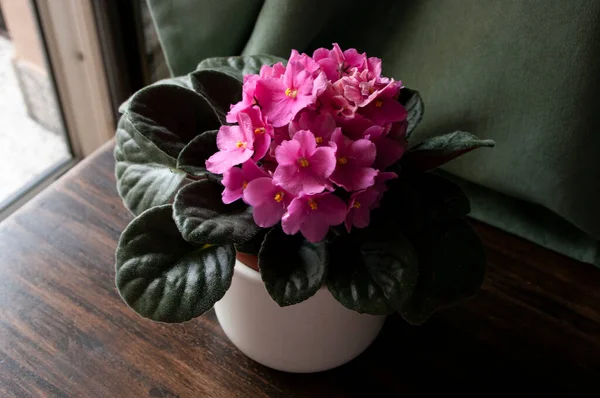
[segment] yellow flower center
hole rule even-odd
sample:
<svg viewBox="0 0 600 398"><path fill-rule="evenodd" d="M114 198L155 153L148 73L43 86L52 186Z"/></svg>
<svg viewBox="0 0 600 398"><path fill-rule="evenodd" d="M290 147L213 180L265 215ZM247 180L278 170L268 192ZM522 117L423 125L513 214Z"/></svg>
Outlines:
<svg viewBox="0 0 600 398"><path fill-rule="evenodd" d="M246 146L246 142L239 141L236 143L236 147L239 148L245 148Z"/></svg>
<svg viewBox="0 0 600 398"><path fill-rule="evenodd" d="M347 164L348 161L346 157L342 156L337 158L337 163L341 165L343 165Z"/></svg>
<svg viewBox="0 0 600 398"><path fill-rule="evenodd" d="M315 140L317 144L321 144L323 142L323 138L318 136L314 138L316 139Z"/></svg>
<svg viewBox="0 0 600 398"><path fill-rule="evenodd" d="M357 209L361 207L361 206L360 202L356 201L355 201L353 205L353 207Z"/></svg>
<svg viewBox="0 0 600 398"><path fill-rule="evenodd" d="M264 134L265 132L265 128L263 127L258 127L260 128L256 128L254 131L255 134Z"/></svg>
<svg viewBox="0 0 600 398"><path fill-rule="evenodd" d="M288 88L285 91L285 95L293 99L295 99L297 96L298 92L296 89Z"/></svg>
<svg viewBox="0 0 600 398"><path fill-rule="evenodd" d="M305 158L301 158L299 159L298 160L298 164L302 167L308 167L309 165L309 163L307 159Z"/></svg>
<svg viewBox="0 0 600 398"><path fill-rule="evenodd" d="M318 209L318 204L313 199L309 199L308 202L309 207L313 210L313 211Z"/></svg>
<svg viewBox="0 0 600 398"><path fill-rule="evenodd" d="M244 189L248 186L248 182L247 181L243 181L242 186L243 190Z"/></svg>
<svg viewBox="0 0 600 398"><path fill-rule="evenodd" d="M383 101L381 100L376 100L375 105L377 108L381 108L383 104Z"/></svg>
<svg viewBox="0 0 600 398"><path fill-rule="evenodd" d="M284 194L284 192L280 191L279 193L278 191L274 197L274 200L279 203L283 200Z"/></svg>

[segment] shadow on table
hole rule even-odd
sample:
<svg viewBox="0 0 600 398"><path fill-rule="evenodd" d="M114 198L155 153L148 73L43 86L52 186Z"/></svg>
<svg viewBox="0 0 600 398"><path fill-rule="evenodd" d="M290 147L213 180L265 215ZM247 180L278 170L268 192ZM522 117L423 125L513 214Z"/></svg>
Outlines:
<svg viewBox="0 0 600 398"><path fill-rule="evenodd" d="M593 381L575 369L561 365L561 358L553 358L553 352L541 352L528 348L525 340L521 340L509 331L502 334L479 325L465 323L461 326L453 326L446 318L453 318L453 323L460 322L460 307L435 316L423 326L417 327L408 326L399 316L391 316L375 343L357 359L337 369L314 374L291 374L277 371L258 365L269 382L286 391L294 391L296 396L364 396L383 397L441 392L460 392L464 395L528 392L577 393L590 393L594 387Z"/></svg>

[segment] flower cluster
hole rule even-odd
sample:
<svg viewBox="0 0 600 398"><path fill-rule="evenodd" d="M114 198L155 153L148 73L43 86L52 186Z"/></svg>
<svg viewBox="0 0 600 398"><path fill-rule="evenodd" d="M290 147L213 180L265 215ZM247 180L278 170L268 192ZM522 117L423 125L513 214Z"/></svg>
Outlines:
<svg viewBox="0 0 600 398"><path fill-rule="evenodd" d="M283 231L288 234L302 233L309 241L316 242L324 238L330 227L344 223L349 232L352 227L363 228L369 224L371 210L377 207L386 188L385 181L397 177L395 173L384 171L400 159L405 150L406 111L398 100L401 82L381 76L381 60L352 49L344 51L335 43L331 51L320 47L311 57L293 50L286 66L281 63L261 68L260 73L244 76L242 101L232 105L227 117L228 125L222 126L217 136L218 151L206 161L208 171L223 175L223 202L228 203L241 199L253 208L254 221L261 227L270 227L281 221Z"/></svg>

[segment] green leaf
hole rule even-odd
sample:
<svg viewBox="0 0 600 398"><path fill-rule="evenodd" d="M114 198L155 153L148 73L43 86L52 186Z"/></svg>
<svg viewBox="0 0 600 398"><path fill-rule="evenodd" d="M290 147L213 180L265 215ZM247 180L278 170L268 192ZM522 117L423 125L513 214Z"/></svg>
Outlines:
<svg viewBox="0 0 600 398"><path fill-rule="evenodd" d="M209 310L225 294L231 283L235 261L235 251L232 245L213 246L191 244L183 240L172 219L171 205L164 205L147 210L133 220L123 232L119 241L116 253L116 285L123 300L139 315L156 321L169 322L184 322L196 317Z"/></svg>
<svg viewBox="0 0 600 398"><path fill-rule="evenodd" d="M485 254L480 239L470 226L465 220L456 220L448 223L432 225L417 239L413 240L419 259L419 276L416 288L411 298L400 310L401 315L411 324L421 324L437 310L443 307L455 304L464 299L472 296L478 291L484 279L485 273Z"/></svg>
<svg viewBox="0 0 600 398"><path fill-rule="evenodd" d="M163 152L176 160L182 149L195 137L206 131L218 129L221 124L217 114L211 105L205 98L193 91L179 86L171 85L158 85L147 87L136 93L132 99L126 114L137 131L143 136L153 143Z"/></svg>
<svg viewBox="0 0 600 398"><path fill-rule="evenodd" d="M115 163L115 173L117 181L117 189L125 205L135 216L152 207L168 203L172 200L175 194L184 182L185 174L175 168L175 163L173 159L161 151L151 142L139 134L137 132L125 114L120 119L116 133Z"/></svg>
<svg viewBox="0 0 600 398"><path fill-rule="evenodd" d="M203 176L210 172L206 171L205 163L208 158L218 151L217 145L216 144L217 130L210 131L207 131L193 138L181 151L177 159L177 168L182 170L191 175L196 176Z"/></svg>
<svg viewBox="0 0 600 398"><path fill-rule="evenodd" d="M186 76L181 76L170 78L163 79L153 83L149 86L164 85L173 85L178 86L189 89L192 89L192 84L189 75L184 75ZM130 97L123 103L119 107L118 111L122 114L126 112L128 109L132 99L135 94Z"/></svg>
<svg viewBox="0 0 600 398"><path fill-rule="evenodd" d="M326 244L322 242L314 244L308 241L300 234L288 235L283 232L280 227L274 227L267 233L259 253L258 263L262 279L267 291L276 303L283 307L299 303L314 295L323 285L328 262Z"/></svg>
<svg viewBox="0 0 600 398"><path fill-rule="evenodd" d="M247 241L240 243L234 245L237 251L242 253L259 256L258 255L266 235L272 228L261 228L252 238Z"/></svg>
<svg viewBox="0 0 600 398"><path fill-rule="evenodd" d="M400 96L399 101L404 106L408 113L407 118L408 125L407 127L406 138L408 139L412 133L416 128L421 121L423 117L424 113L424 103L418 91L409 89L404 87L400 92Z"/></svg>
<svg viewBox="0 0 600 398"><path fill-rule="evenodd" d="M396 231L393 235L381 236L376 239L374 235L370 237L370 242L366 242L361 245L361 250L366 267L372 279L378 284L387 300L395 309L399 309L410 297L417 283L418 273L418 259L416 253L411 244L403 235Z"/></svg>
<svg viewBox="0 0 600 398"><path fill-rule="evenodd" d="M409 149L400 161L405 168L422 171L428 171L436 168L459 156L481 147L493 147L496 143L491 139L482 140L469 133L459 131L434 137L425 140Z"/></svg>
<svg viewBox="0 0 600 398"><path fill-rule="evenodd" d="M330 265L327 280L327 286L335 298L343 305L357 312L378 315L388 314L400 308L410 297L416 283L418 272L417 258L411 245L398 231L391 231L376 227L372 227L365 230L346 236L335 238L330 247Z"/></svg>
<svg viewBox="0 0 600 398"><path fill-rule="evenodd" d="M430 173L420 173L416 175L412 175L411 181L413 189L418 193L423 211L423 217L428 221L436 223L451 221L466 216L470 211L470 201L462 189L455 183L441 176Z"/></svg>
<svg viewBox="0 0 600 398"><path fill-rule="evenodd" d="M173 215L176 223L184 239L191 242L216 244L237 243L242 243L253 237L260 229L254 222L251 208L239 200L227 205L222 202L221 194L223 189L222 185L209 180L202 180L191 183L180 190L176 195L173 207Z"/></svg>
<svg viewBox="0 0 600 398"><path fill-rule="evenodd" d="M242 83L237 79L224 72L208 69L206 70L199 70L190 74L190 78L193 85L194 90L207 98L213 107L219 113L222 123L225 124L225 115L229 110L231 105L236 103L242 99Z"/></svg>
<svg viewBox="0 0 600 398"><path fill-rule="evenodd" d="M247 74L257 74L262 66L263 64L272 65L278 62L286 63L285 59L270 55L250 55L248 56L218 57L205 59L199 64L196 70L210 70L222 72L240 81L243 81L243 76Z"/></svg>
<svg viewBox="0 0 600 398"><path fill-rule="evenodd" d="M398 179L389 183L389 191L384 194L381 206L381 210L374 213L375 218L392 219L398 222L403 231L413 234L422 230L427 223L436 223L450 221L463 217L470 212L470 202L466 195L458 185L440 176L430 173L412 173L406 170Z"/></svg>

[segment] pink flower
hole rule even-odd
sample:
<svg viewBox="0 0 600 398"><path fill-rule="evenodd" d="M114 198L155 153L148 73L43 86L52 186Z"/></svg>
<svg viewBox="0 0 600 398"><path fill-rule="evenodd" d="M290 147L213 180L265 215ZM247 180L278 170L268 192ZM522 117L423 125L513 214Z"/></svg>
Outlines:
<svg viewBox="0 0 600 398"><path fill-rule="evenodd" d="M332 134L335 130L337 128L335 120L330 114L318 114L312 110L304 110L296 120L291 122L289 128L291 138L298 130L309 130L314 134L317 145L322 146L327 145Z"/></svg>
<svg viewBox="0 0 600 398"><path fill-rule="evenodd" d="M254 159L259 160L263 158L269 149L272 137L274 134L273 128L262 115L260 109L256 107L254 107L238 114L238 122L241 128L250 131L254 136Z"/></svg>
<svg viewBox="0 0 600 398"><path fill-rule="evenodd" d="M347 208L343 200L331 193L323 193L315 195L303 196L295 198L288 207L287 213L282 217L282 228L285 233L291 235L301 232L308 241L315 242L320 242L327 234L330 227L341 224L346 217Z"/></svg>
<svg viewBox="0 0 600 398"><path fill-rule="evenodd" d="M386 135L384 127L375 125L365 130L364 135L365 138L370 140L375 144L377 155L373 166L380 170L384 170L398 161L403 155L407 147L407 142L403 139L399 140L393 139Z"/></svg>
<svg viewBox="0 0 600 398"><path fill-rule="evenodd" d="M257 81L260 79L258 75L246 75L243 77L244 81L242 89L242 100L235 104L230 106L230 110L226 116L226 121L229 123L235 123L237 120L237 115L241 112L245 111L252 107L258 105L255 96L254 97Z"/></svg>
<svg viewBox="0 0 600 398"><path fill-rule="evenodd" d="M331 181L349 191L361 190L373 185L378 171L370 167L375 160L377 154L375 145L367 139L361 139L353 141L343 136L340 130L336 130L331 137L331 141L337 147L336 154L336 160L337 164L334 171L330 176Z"/></svg>
<svg viewBox="0 0 600 398"><path fill-rule="evenodd" d="M342 51L338 44L334 42L332 51L324 48L317 49L313 54L313 59L318 62L321 68L326 74L328 79L335 82L342 76L350 73L355 70L361 71L367 66L365 53L359 54L356 49L349 49L342 52Z"/></svg>
<svg viewBox="0 0 600 398"><path fill-rule="evenodd" d="M313 75L320 70L320 66L314 59L303 53L301 55L296 49L292 49L290 57L288 62L298 62L302 64L303 68Z"/></svg>
<svg viewBox="0 0 600 398"><path fill-rule="evenodd" d="M379 83L387 84L391 80L386 77L381 77L382 67L382 59L375 57L369 57L367 60L367 72L368 70L367 79L370 80L375 79Z"/></svg>
<svg viewBox="0 0 600 398"><path fill-rule="evenodd" d="M353 119L337 119L337 125L341 127L344 134L348 137L355 140L359 139L364 138L364 134L366 130L374 125L372 121L357 113Z"/></svg>
<svg viewBox="0 0 600 398"><path fill-rule="evenodd" d="M348 100L344 95L344 87L340 84L334 84L328 83L322 94L318 99L318 110L323 113L328 113L332 115L337 119L351 119L355 117L357 106L354 102Z"/></svg>
<svg viewBox="0 0 600 398"><path fill-rule="evenodd" d="M398 102L397 97L401 88L401 82L390 82L379 94L376 98L363 108L359 108L359 112L366 117L370 119L376 124L382 126L391 122L397 122L405 120L407 116L407 110Z"/></svg>
<svg viewBox="0 0 600 398"><path fill-rule="evenodd" d="M274 184L272 178L268 177L261 177L250 182L243 193L243 198L246 203L253 207L253 215L255 223L259 226L263 228L271 227L279 222L284 214L287 207L294 197L281 187Z"/></svg>
<svg viewBox="0 0 600 398"><path fill-rule="evenodd" d="M244 190L252 180L268 175L262 170L250 159L243 163L241 168L237 167L233 167L224 173L223 176L222 183L225 187L222 194L222 199L225 204L231 203L241 198Z"/></svg>
<svg viewBox="0 0 600 398"><path fill-rule="evenodd" d="M289 140L293 136L290 132L290 125L286 125L286 126L274 128L274 135L273 139L271 143L271 148L270 153L273 157L276 149L283 142Z"/></svg>
<svg viewBox="0 0 600 398"><path fill-rule="evenodd" d="M368 70L365 70L360 73L355 73L350 76L345 76L334 84L342 85L345 98L354 103L359 107L365 107L379 96L384 89L392 83L382 84L374 78L369 80Z"/></svg>
<svg viewBox="0 0 600 398"><path fill-rule="evenodd" d="M359 228L364 228L368 226L370 222L370 214L372 206L377 200L379 196L379 191L375 186L366 190L359 191L352 194L348 206L348 210L345 222L345 225L348 232L351 231L352 226Z"/></svg>
<svg viewBox="0 0 600 398"><path fill-rule="evenodd" d="M237 126L221 126L217 136L217 146L219 151L212 155L206 162L206 168L210 171L216 174L222 174L229 170L233 166L240 164L251 158L254 152L253 143L254 145L254 134L251 130Z"/></svg>
<svg viewBox="0 0 600 398"><path fill-rule="evenodd" d="M274 174L274 183L283 187L293 194L312 194L321 192L322 190L331 188L328 178L333 173L336 164L335 155L335 150L330 147L317 147L316 141L314 136L310 131L303 130L296 132L292 140L282 142L280 146L276 148L275 153L276 160L279 164Z"/></svg>
<svg viewBox="0 0 600 398"><path fill-rule="evenodd" d="M325 76L322 72L315 79L310 72L306 70L301 62L297 61L290 61L282 78L267 78L259 80L256 85L255 95L262 109L263 113L275 127L280 127L286 125L295 117L298 112L306 107L315 103L317 95L325 88Z"/></svg>
<svg viewBox="0 0 600 398"><path fill-rule="evenodd" d="M260 78L278 78L282 76L285 72L286 68L280 61L272 66L267 65L263 65L260 70L259 74Z"/></svg>

